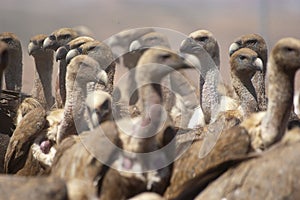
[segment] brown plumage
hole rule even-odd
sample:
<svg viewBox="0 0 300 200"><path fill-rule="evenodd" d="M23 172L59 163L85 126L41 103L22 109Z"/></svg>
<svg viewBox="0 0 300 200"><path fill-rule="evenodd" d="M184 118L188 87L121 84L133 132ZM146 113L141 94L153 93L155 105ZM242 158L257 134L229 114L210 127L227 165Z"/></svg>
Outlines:
<svg viewBox="0 0 300 200"><path fill-rule="evenodd" d="M138 115L139 111L135 105L138 99L138 95L137 84L135 80L135 69L140 58L146 49L156 46L170 47L169 42L167 38L164 34L157 32L153 31L142 35L139 37L135 38L135 40L130 43L128 51L124 52L122 59L124 67L128 69L129 71L123 75L121 81L120 79L117 86L121 93L121 97L120 101L123 105L127 106L130 113L133 116Z"/></svg>
<svg viewBox="0 0 300 200"><path fill-rule="evenodd" d="M66 183L62 180L58 178L52 177L26 177L7 175L2 175L0 178L0 185L2 193L1 195L1 199L34 199L57 200L63 200L68 199L68 195Z"/></svg>
<svg viewBox="0 0 300 200"><path fill-rule="evenodd" d="M0 41L5 42L8 46L8 66L5 71L5 79L6 89L15 91L20 92L22 88L22 76L23 72L22 55L22 50L21 43L17 36L13 33L9 32L4 32L0 34Z"/></svg>
<svg viewBox="0 0 300 200"><path fill-rule="evenodd" d="M105 121L114 119L113 118L113 111L112 98L110 94L104 91L96 90L89 94L88 95L86 99L87 113L89 117L88 122L89 129L92 130L97 127L99 126L99 124Z"/></svg>
<svg viewBox="0 0 300 200"><path fill-rule="evenodd" d="M185 133L191 135L191 139L186 139L182 141L180 138L187 138L185 134L177 136L178 156L181 156L174 162L173 171L169 187L164 195L165 198L170 199L174 198L186 189L186 183L191 179L199 175L207 173L215 167L219 165L241 157L246 157L250 149L250 139L247 133L244 129L237 127L232 127L237 125L240 121L236 118L234 112L232 115L228 112L220 117L214 122L207 126L199 130L187 133ZM213 180L229 168L229 164L226 169L219 169L214 172L215 176L211 177L207 177L206 184Z"/></svg>
<svg viewBox="0 0 300 200"><path fill-rule="evenodd" d="M68 64L67 69L66 83L67 93L67 99L64 111L64 116L59 127L57 135L57 142L59 143L65 138L70 135L76 134L81 132L86 129L86 125L83 118L84 110L84 105L85 99L87 95L87 91L86 84L89 82L100 82L105 85L107 82L107 75L105 71L100 67L97 61L86 55L78 55Z"/></svg>
<svg viewBox="0 0 300 200"><path fill-rule="evenodd" d="M269 87L268 91L273 93L275 95L269 97L269 106L273 105L271 110L268 108L267 112L273 113L271 118L267 118L264 113L257 113L250 115L250 117L244 120L240 126L232 128L228 130L223 126L228 126L228 122L224 124L224 120L220 121L221 122L218 126L209 125L212 127L207 129L215 131L221 128L227 131L221 133L217 142L211 144L215 144L213 150L201 160L197 160L197 166L190 168L192 161L179 161L185 157L185 155L175 162L174 167L175 171L171 181L171 189L172 187L172 182L176 185L177 181L182 180L188 180L189 178L184 179L185 176L192 178L188 170L193 169L201 169L198 165L201 164L203 159L207 159L211 160L212 153L219 150L218 156L225 152L226 149L230 151L229 157L223 156L226 159L221 159L222 163L226 163L231 160L232 156L239 155L246 158L248 157L248 152L252 151L252 148L256 149L264 144L273 144L271 143L265 143L265 138L261 139L260 134L263 134L263 128L260 124L263 116L265 120L269 120L273 123L274 121L281 124L273 124L273 127L269 126L268 129L264 129L265 136L275 136L271 139L275 139L282 130L285 130L286 124L289 114L284 114L290 110L285 108L289 107L288 101L293 90L292 85L295 71L299 65L296 60L299 60L299 40L288 38L279 41L275 46L272 52L268 71L270 78ZM207 184L219 176L231 166L221 166L222 168L217 168L207 174L208 177L203 177L204 173L198 173L200 182L200 178L204 180L211 175L213 175L205 182L201 182L200 188L203 189L207 186ZM235 150L242 149L241 154L237 153L231 153L231 148L224 148L218 149L219 144L222 140L222 135L227 132L232 136L235 133L233 140L234 145L229 145ZM189 148L186 159L190 159L192 151ZM187 171L183 173L176 173L176 168L180 172L187 167ZM169 191L169 195L178 190L177 188ZM215 139L210 142L215 142L217 138L218 134L211 139ZM226 146L230 144L229 140L225 140ZM283 59L286 65L282 66L282 61L279 59ZM244 135L244 140L238 142L239 138L243 139L242 135ZM288 68L288 77L285 73L286 68ZM277 99L280 99L280 105L275 103L279 103ZM199 190L194 192L202 192L198 187ZM184 165L185 163L189 163L186 167ZM176 167L177 163L181 164L177 167ZM218 175L218 170L222 170L220 172ZM222 119L225 115L221 115ZM252 176L256 178L260 176ZM278 80L282 78L285 80ZM225 114L228 115L230 111ZM207 160L205 163L207 167ZM273 143L276 140L272 140ZM195 142L192 145L193 148Z"/></svg>
<svg viewBox="0 0 300 200"><path fill-rule="evenodd" d="M180 52L191 54L195 56L201 64L198 68L200 75L199 80L200 78L200 103L205 119L206 124L213 122L218 114L219 106L221 100L221 96L218 91L218 85L220 84L220 80L219 76L220 74L219 69L220 65L219 50L219 46L217 41L211 32L204 30L199 30L190 34L188 38L183 41L180 48Z"/></svg>
<svg viewBox="0 0 300 200"><path fill-rule="evenodd" d="M190 81L188 77L183 70L178 70L179 73L171 73L164 78L162 84L163 85L162 90L164 102L164 106L167 112L171 113L171 117L175 124L175 126L182 127L186 128L192 112L194 108L198 106L199 102L196 97L195 90ZM136 84L134 78L135 74L135 70L130 70L136 67L138 61L141 56L146 49L157 46L169 48L171 47L169 40L166 35L159 32L152 32L144 35L131 43L130 47L129 52L123 55L123 61L125 65L129 70L128 82L127 86L129 95L132 91L131 90L136 88ZM138 98L138 94L136 89L130 98L129 105L134 105Z"/></svg>
<svg viewBox="0 0 300 200"><path fill-rule="evenodd" d="M35 65L35 75L34 84L32 92L32 97L38 100L41 104L46 110L50 109L54 103L54 98L52 95L52 83L53 61L53 51L49 50L44 50L43 47L43 43L47 35L41 34L34 36L30 39L30 41L28 45L28 53L34 57Z"/></svg>
<svg viewBox="0 0 300 200"><path fill-rule="evenodd" d="M67 45L59 47L56 51L56 61L63 59L65 59L68 52L69 51L73 49L77 48L83 44L87 42L89 42L95 40L91 37L85 36L80 36L76 38L67 43Z"/></svg>
<svg viewBox="0 0 300 200"><path fill-rule="evenodd" d="M257 71L252 80L257 94L259 106L259 110L264 112L267 108L267 100L265 88L265 79L267 67L268 52L267 45L263 37L257 34L247 34L239 37L234 40L229 49L229 54L230 56L236 51L241 48L249 48L256 52L263 63L263 70L259 72L258 73Z"/></svg>
<svg viewBox="0 0 300 200"><path fill-rule="evenodd" d="M245 129L238 127L230 128L240 123L246 113L256 111L257 107L257 103L255 99L255 91L250 93L248 88L251 86L251 79L256 70L263 67L262 66L261 60L257 58L257 54L253 51L249 49L241 49L232 56L230 61L231 65L231 72L234 86L240 95L242 106L242 112L238 111L229 111L219 114L216 121L204 128L202 133L203 137L202 139L194 141L190 141L190 146L184 154L174 163L174 171L172 176L171 183L166 193L166 198L173 198L187 190L186 194L191 195L192 191L188 189L187 183L194 177L201 176L202 182L198 189L198 193L204 188L213 180L219 176L231 166L236 163L235 159L241 159L247 158L247 154L251 150L250 145L250 139ZM199 151L203 148L202 155L203 157L199 158ZM193 196L184 197L189 199ZM250 101L254 99L254 103ZM181 195L178 199L182 198Z"/></svg>
<svg viewBox="0 0 300 200"><path fill-rule="evenodd" d="M153 191L162 194L167 186L170 175L171 165L174 150L173 148L174 142L167 148L169 152L164 149L159 149L170 143L175 135L174 131L168 131L172 129L172 125L168 119L168 115L164 120L161 108L158 105L163 103L161 91L159 84L162 78L174 70L186 67L190 67L178 55L166 48L152 48L148 50L143 54L138 63L135 76L138 86L140 96L141 116L134 119L135 124L130 124L128 119L123 119L117 122L120 133L120 138L122 142L122 147L124 151L119 156L105 176L103 181L100 195L100 199L124 199L129 198L141 192L148 191ZM147 158L143 157L144 153L150 153L155 153ZM161 67L161 64L168 65L170 68ZM156 154L154 151L162 151ZM111 189L117 185L117 188Z"/></svg>
<svg viewBox="0 0 300 200"><path fill-rule="evenodd" d="M117 57L129 51L130 44L135 40L148 33L154 32L156 31L152 28L147 28L147 27L145 28L140 28L125 30L118 33L114 35L107 40L107 43L112 49L116 47L121 47L122 49L121 54L119 55L117 55Z"/></svg>
<svg viewBox="0 0 300 200"><path fill-rule="evenodd" d="M40 134L44 127L46 122L46 113L43 108L39 107L41 108L36 108L32 110L27 114L24 117L20 122L13 133L9 143L5 157L4 168L6 173L13 173L11 174L19 173L25 175L32 175L40 173L40 167L38 162L34 163L28 168L26 168L26 164L27 160L31 158L31 154L30 147L33 143L36 137ZM31 172L23 172L27 170Z"/></svg>
<svg viewBox="0 0 300 200"><path fill-rule="evenodd" d="M231 82L234 89L236 93L239 98L239 102L241 109L243 117L248 117L251 113L259 111L257 97L255 89L251 81L252 78L257 71L263 70L263 65L262 60L258 57L257 53L250 49L246 48L242 48L233 53L230 58L231 72Z"/></svg>
<svg viewBox="0 0 300 200"><path fill-rule="evenodd" d="M189 37L193 39L205 49L211 57L215 63L216 66L220 67L220 59L219 46L217 41L213 34L210 31L202 29L203 30L198 30L193 32L189 34Z"/></svg>
<svg viewBox="0 0 300 200"><path fill-rule="evenodd" d="M300 174L299 167L300 161L298 153L300 149L299 136L299 128L297 128L288 134L290 139L286 139L275 145L267 151L264 152L258 157L242 163L236 167L230 169L216 180L209 185L206 189L199 194L195 199L199 200L206 199L220 199L224 198L229 199L297 199L300 197L300 193L296 188L300 188L300 183L297 178Z"/></svg>
<svg viewBox="0 0 300 200"><path fill-rule="evenodd" d="M47 49L51 49L55 51L61 46L63 46L65 45L72 40L79 36L78 32L75 30L71 28L61 28L54 31L44 40L43 44L43 48Z"/></svg>
<svg viewBox="0 0 300 200"><path fill-rule="evenodd" d="M267 75L268 81L268 107L266 112L264 113L253 114L248 120L244 120L242 124L249 132L252 138L252 144L254 149L265 148L271 145L282 137L286 129L293 103L294 85L295 72L300 68L300 61L299 57L300 53L300 41L294 38L283 38L276 43L271 53L268 65L268 71Z"/></svg>
<svg viewBox="0 0 300 200"><path fill-rule="evenodd" d="M100 91L96 91L88 95L86 102L88 109L89 120L91 121L91 131L81 133L79 136L74 136L66 138L58 147L55 159L52 166L51 175L60 177L68 182L82 182L86 185L90 185L89 188L93 190L80 190L80 195L86 195L84 196L92 195L97 196L100 188L103 175L105 174L108 168L104 164L108 165L114 158L113 153L116 146L121 146L118 137L118 130L111 117L111 111L110 98L107 93Z"/></svg>
<svg viewBox="0 0 300 200"><path fill-rule="evenodd" d="M113 54L109 46L102 42L98 41L94 40L96 41L85 42L87 43L82 44L79 48L69 51L66 57L66 61L70 63L70 60L76 56L81 54L83 55L87 55L97 61L102 69L106 71L108 76L108 82L106 88L105 86L105 91L106 91L111 94L112 94L115 71L115 62L113 56ZM101 87L101 84L97 84L95 89L103 89L103 87Z"/></svg>
<svg viewBox="0 0 300 200"><path fill-rule="evenodd" d="M72 40L79 36L79 33L75 30L71 28L61 28L57 30L56 30L49 35L44 41L43 44L43 48L46 49L51 49L55 51L60 47L65 45ZM55 97L56 105L57 108L61 108L65 105L66 97L66 81L65 83L66 75L66 70L67 63L66 65L65 59L61 59L60 61L57 80L56 81L55 91L56 91Z"/></svg>

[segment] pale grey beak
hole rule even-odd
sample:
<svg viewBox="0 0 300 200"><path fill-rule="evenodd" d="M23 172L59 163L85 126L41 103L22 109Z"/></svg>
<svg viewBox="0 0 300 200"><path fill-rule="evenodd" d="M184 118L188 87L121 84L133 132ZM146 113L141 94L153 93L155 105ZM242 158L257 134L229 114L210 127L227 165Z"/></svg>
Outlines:
<svg viewBox="0 0 300 200"><path fill-rule="evenodd" d="M67 53L67 54L65 58L66 59L66 63L69 63L75 56L80 55L80 53L77 49L73 49L71 50Z"/></svg>
<svg viewBox="0 0 300 200"><path fill-rule="evenodd" d="M229 48L229 55L231 56L235 51L239 49L239 45L236 43L232 43Z"/></svg>

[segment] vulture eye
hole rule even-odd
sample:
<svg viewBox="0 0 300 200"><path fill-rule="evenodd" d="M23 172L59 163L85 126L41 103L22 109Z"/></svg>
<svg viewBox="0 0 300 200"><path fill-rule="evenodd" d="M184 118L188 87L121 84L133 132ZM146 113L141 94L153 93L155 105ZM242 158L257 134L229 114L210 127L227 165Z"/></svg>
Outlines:
<svg viewBox="0 0 300 200"><path fill-rule="evenodd" d="M247 57L243 55L240 55L239 58L241 61L245 60Z"/></svg>
<svg viewBox="0 0 300 200"><path fill-rule="evenodd" d="M171 57L171 55L169 54L165 54L160 57L164 60L165 60Z"/></svg>
<svg viewBox="0 0 300 200"><path fill-rule="evenodd" d="M253 40L249 40L248 39L247 44L252 45L256 45L257 41L256 39L251 39Z"/></svg>
<svg viewBox="0 0 300 200"><path fill-rule="evenodd" d="M196 38L197 41L204 42L209 39L208 38L207 36L203 36L201 37Z"/></svg>
<svg viewBox="0 0 300 200"><path fill-rule="evenodd" d="M11 41L14 39L10 38L5 38L1 40L4 42L7 43L13 42Z"/></svg>
<svg viewBox="0 0 300 200"><path fill-rule="evenodd" d="M63 35L59 38L63 39L67 39L71 37L71 35L70 34L67 34Z"/></svg>
<svg viewBox="0 0 300 200"><path fill-rule="evenodd" d="M295 50L294 49L290 47L286 47L283 49L287 52L291 52Z"/></svg>

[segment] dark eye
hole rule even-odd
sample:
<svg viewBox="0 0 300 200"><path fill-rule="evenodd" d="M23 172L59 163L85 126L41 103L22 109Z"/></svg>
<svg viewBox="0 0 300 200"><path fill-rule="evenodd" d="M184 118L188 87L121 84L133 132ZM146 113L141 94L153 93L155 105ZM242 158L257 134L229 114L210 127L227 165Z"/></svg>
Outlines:
<svg viewBox="0 0 300 200"><path fill-rule="evenodd" d="M196 40L202 42L206 42L204 41L208 40L208 37L206 36L202 36L195 39Z"/></svg>
<svg viewBox="0 0 300 200"><path fill-rule="evenodd" d="M12 40L12 38L5 38L1 40L6 43L10 43Z"/></svg>
<svg viewBox="0 0 300 200"><path fill-rule="evenodd" d="M256 45L257 41L256 39L251 39L253 40L248 40L247 43L249 45Z"/></svg>
<svg viewBox="0 0 300 200"><path fill-rule="evenodd" d="M63 35L59 38L62 39L67 39L71 37L71 35L70 34L67 34Z"/></svg>
<svg viewBox="0 0 300 200"><path fill-rule="evenodd" d="M286 47L283 49L287 52L291 52L295 50L294 49L290 47Z"/></svg>
<svg viewBox="0 0 300 200"><path fill-rule="evenodd" d="M164 60L170 58L172 56L169 54L165 54L160 57Z"/></svg>
<svg viewBox="0 0 300 200"><path fill-rule="evenodd" d="M239 58L241 61L245 60L247 57L243 55L240 55Z"/></svg>

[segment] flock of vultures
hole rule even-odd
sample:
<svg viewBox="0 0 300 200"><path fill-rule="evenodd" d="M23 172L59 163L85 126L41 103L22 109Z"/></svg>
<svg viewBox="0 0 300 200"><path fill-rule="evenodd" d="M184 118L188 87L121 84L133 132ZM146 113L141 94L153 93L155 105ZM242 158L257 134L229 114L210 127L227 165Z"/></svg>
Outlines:
<svg viewBox="0 0 300 200"><path fill-rule="evenodd" d="M0 199L63 199L140 200L239 199L300 199L300 121L295 111L299 107L293 106L295 73L300 67L300 39L288 37L280 39L270 50L262 36L252 33L233 39L229 49L231 85L221 83L219 72L221 65L218 41L209 30L198 30L189 34L176 50L171 50L170 39L164 34L152 28L145 28L121 31L105 42L95 39L91 33L82 27L57 29L49 35L43 34L35 35L28 42L28 53L35 62L34 84L30 94L22 93L22 72L27 66L23 66L21 42L15 33L7 32L0 33L0 78L1 83L0 120ZM115 73L122 68L127 70L125 79L119 84L115 84ZM197 73L197 85L191 83L191 71ZM59 62L57 73L54 74L55 62Z"/></svg>

